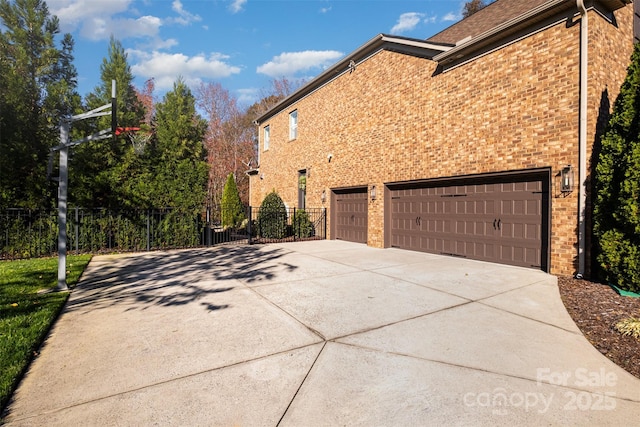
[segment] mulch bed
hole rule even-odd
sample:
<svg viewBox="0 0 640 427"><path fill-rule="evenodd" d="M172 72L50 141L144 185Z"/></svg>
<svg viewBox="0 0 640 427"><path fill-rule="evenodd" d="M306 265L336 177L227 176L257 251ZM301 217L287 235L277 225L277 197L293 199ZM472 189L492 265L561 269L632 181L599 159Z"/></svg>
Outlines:
<svg viewBox="0 0 640 427"><path fill-rule="evenodd" d="M615 363L640 379L640 340L630 336L624 336L614 328L618 321L631 317L640 318L640 298L634 298L620 295L608 285L587 280L580 280L570 277L558 277L558 284L562 300L568 312L584 335L596 349Z"/></svg>

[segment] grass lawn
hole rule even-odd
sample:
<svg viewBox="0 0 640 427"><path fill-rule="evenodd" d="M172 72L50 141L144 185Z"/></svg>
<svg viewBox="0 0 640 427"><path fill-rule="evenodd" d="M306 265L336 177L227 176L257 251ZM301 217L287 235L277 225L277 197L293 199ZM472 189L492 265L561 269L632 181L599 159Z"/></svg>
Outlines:
<svg viewBox="0 0 640 427"><path fill-rule="evenodd" d="M46 258L0 262L0 409L4 407L23 372L36 352L69 296L68 292L38 294L39 290L57 286L57 258ZM91 255L70 256L67 259L67 282L69 287L74 287L91 258Z"/></svg>

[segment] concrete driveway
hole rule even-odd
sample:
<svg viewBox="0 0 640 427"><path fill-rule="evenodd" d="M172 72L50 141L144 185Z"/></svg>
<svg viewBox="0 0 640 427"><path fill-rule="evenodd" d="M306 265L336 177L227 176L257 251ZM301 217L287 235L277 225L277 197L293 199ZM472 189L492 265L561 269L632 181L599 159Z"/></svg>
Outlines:
<svg viewBox="0 0 640 427"><path fill-rule="evenodd" d="M258 246L234 246L94 258L41 351L14 396L4 420L11 426L54 425L212 425L220 426L449 425L637 425L640 408L640 381L607 360L581 335L561 304L555 277L539 271L394 249L378 249L342 241L318 241Z"/></svg>

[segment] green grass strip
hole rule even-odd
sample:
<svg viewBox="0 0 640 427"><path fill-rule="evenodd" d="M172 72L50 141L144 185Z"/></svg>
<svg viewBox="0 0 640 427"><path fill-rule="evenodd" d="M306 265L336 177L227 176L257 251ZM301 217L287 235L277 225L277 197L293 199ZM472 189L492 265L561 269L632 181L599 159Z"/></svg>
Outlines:
<svg viewBox="0 0 640 427"><path fill-rule="evenodd" d="M38 293L39 290L56 287L57 281L57 258L32 259L0 262L0 408L4 408L27 366L36 353L69 296L69 292ZM85 268L91 259L91 255L67 256L67 284L71 288L76 284Z"/></svg>

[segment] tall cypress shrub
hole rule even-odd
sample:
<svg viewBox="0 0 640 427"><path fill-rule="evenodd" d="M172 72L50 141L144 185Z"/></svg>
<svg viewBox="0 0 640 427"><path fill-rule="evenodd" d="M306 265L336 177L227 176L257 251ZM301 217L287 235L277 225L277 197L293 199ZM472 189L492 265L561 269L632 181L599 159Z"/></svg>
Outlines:
<svg viewBox="0 0 640 427"><path fill-rule="evenodd" d="M612 114L603 137L601 153L596 167L594 213L594 233L598 246L599 253L597 258L602 278L622 289L640 293L640 110L640 45L636 43L626 78L617 97Z"/></svg>
<svg viewBox="0 0 640 427"><path fill-rule="evenodd" d="M240 198L238 190L233 173L230 173L227 178L223 191L221 203L221 210L222 226L225 228L239 228L241 224L246 218L244 210Z"/></svg>

